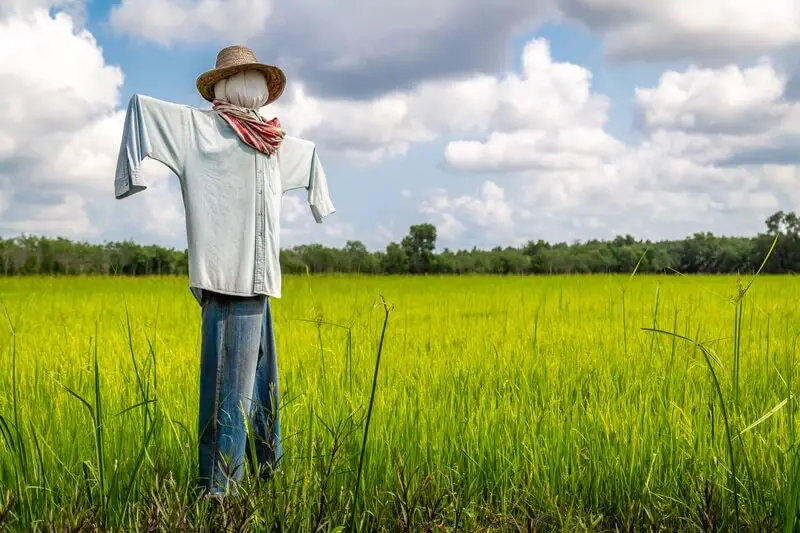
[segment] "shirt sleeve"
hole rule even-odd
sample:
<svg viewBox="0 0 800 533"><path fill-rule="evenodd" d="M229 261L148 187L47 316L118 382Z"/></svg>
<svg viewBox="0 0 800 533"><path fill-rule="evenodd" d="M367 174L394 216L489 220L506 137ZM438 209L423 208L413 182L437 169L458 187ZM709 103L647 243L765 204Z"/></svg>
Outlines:
<svg viewBox="0 0 800 533"><path fill-rule="evenodd" d="M324 218L334 213L335 209L329 195L325 172L319 160L315 144L308 141L286 135L277 154L283 192L299 188L306 188L308 192L308 204L317 223L321 223Z"/></svg>
<svg viewBox="0 0 800 533"><path fill-rule="evenodd" d="M146 189L147 185L139 174L140 164L146 156L162 163L171 169L178 176L182 178L188 119L186 106L162 101L146 96L136 94L131 97L128 105L115 175L115 198L121 199Z"/></svg>

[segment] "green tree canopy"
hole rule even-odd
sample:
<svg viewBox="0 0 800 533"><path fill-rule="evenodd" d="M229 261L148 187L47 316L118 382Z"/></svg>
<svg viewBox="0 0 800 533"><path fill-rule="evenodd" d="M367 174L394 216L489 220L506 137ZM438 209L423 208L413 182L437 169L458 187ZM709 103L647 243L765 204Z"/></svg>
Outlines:
<svg viewBox="0 0 800 533"><path fill-rule="evenodd" d="M400 243L390 242L384 251L371 251L360 241L350 240L340 249L319 244L307 244L281 250L281 267L285 273L328 273L395 274L498 274L503 275L631 272L640 260L639 272L662 272L675 270L685 273L744 273L757 271L777 236L778 244L764 268L767 273L800 273L800 218L795 213L779 211L766 218L764 232L752 237L726 237L705 233L696 233L681 240L653 242L641 241L630 235L618 236L608 241L594 240L569 244L533 240L519 247L496 247L490 250L444 250L436 252L437 228L429 223L412 225ZM129 241L93 244L57 238L22 235L11 239L0 239L0 273L7 276L33 274L64 275L86 274L105 275L187 275L189 252L152 245L145 246Z"/></svg>

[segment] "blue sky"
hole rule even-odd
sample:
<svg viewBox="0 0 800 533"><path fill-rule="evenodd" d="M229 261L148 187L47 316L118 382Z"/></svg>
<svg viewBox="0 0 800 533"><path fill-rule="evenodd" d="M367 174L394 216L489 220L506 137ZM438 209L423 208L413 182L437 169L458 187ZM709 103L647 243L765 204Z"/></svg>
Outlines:
<svg viewBox="0 0 800 533"><path fill-rule="evenodd" d="M376 249L403 237L411 223L433 222L439 229L441 247L516 245L531 239L580 240L628 233L647 238L673 238L699 231L750 235L762 230L764 217L778 209L797 210L797 167L791 154L800 129L792 61L800 36L800 7L792 0L777 0L770 13L738 0L709 0L702 11L691 0L640 2L632 0L544 0L524 5L518 1L442 0L437 5L415 0L388 0L377 7L366 0L300 0L290 3L249 0L229 0L223 13L209 0L8 0L0 10L0 50L22 42L31 56L0 59L0 81L12 112L0 119L0 235L36 233L93 241L127 239L184 247L185 231L177 181L156 163L146 166L150 189L119 203L112 198L113 174L125 105L134 92L200 107L207 105L193 89L196 75L211 67L222 45L249 44L262 61L282 66L290 82L278 103L261 111L278 115L290 133L317 142L338 213L316 226L300 193L289 196L283 204L283 244L322 242L338 245L355 238Z"/></svg>

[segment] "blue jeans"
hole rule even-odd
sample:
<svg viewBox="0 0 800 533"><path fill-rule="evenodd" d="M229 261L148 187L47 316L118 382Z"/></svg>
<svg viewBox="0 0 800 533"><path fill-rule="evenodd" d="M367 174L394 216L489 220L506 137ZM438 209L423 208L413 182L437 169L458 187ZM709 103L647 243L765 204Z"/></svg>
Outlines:
<svg viewBox="0 0 800 533"><path fill-rule="evenodd" d="M202 302L202 327L199 416L199 472L204 491L211 494L225 493L232 480L231 491L236 492L235 483L241 480L246 460L263 477L267 477L278 467L281 457L279 398L276 349L269 300L267 296L237 297L204 291Z"/></svg>

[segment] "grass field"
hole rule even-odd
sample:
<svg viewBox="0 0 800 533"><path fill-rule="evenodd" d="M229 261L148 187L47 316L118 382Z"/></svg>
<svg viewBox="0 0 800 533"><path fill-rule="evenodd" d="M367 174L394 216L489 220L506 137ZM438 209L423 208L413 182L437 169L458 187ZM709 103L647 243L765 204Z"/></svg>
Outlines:
<svg viewBox="0 0 800 533"><path fill-rule="evenodd" d="M290 277L284 281L284 298L274 303L282 391L285 464L277 479L257 484L246 481L242 494L221 505L196 499L194 491L200 312L183 279L0 279L0 417L0 523L12 530L234 530L333 531L352 522L360 531L735 530L792 531L800 508L800 457L796 448L795 347L800 320L800 278L760 277L738 306L735 277L578 277L490 278ZM358 501L353 509L358 465L384 318L378 294L392 304L381 356ZM701 347L667 333L642 330L650 327L708 343Z"/></svg>

